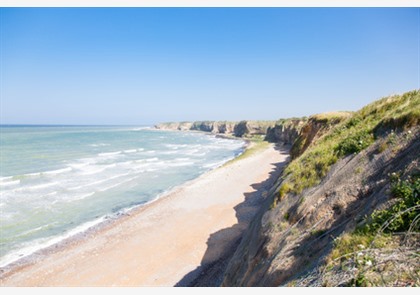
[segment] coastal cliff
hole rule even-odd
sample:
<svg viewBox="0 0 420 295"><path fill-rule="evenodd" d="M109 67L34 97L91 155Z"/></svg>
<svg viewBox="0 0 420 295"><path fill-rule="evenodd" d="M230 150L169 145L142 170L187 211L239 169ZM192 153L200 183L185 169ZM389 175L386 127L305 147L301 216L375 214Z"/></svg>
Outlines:
<svg viewBox="0 0 420 295"><path fill-rule="evenodd" d="M330 114L326 116L315 115L303 125L293 147L295 151L294 157L270 191L268 197L243 237L226 270L222 286L419 286L420 258L416 254L420 248L418 236L419 228L420 205L419 194L420 186L418 165L420 145L419 125L420 119L420 91L413 91L405 94L385 98L369 105L354 113Z"/></svg>
<svg viewBox="0 0 420 295"><path fill-rule="evenodd" d="M267 134L267 130L276 123L273 121L242 121L238 122L220 121L197 121L193 122L176 122L162 123L155 125L155 129L167 130L171 130L188 131L186 130L209 132L215 134L221 134L229 136L242 137L264 136Z"/></svg>
<svg viewBox="0 0 420 295"><path fill-rule="evenodd" d="M283 119L260 126L244 121L235 123L217 122L170 123L160 124L159 129L186 130L197 130L246 138L256 134L265 140L289 147L290 161L268 191L258 212L235 249L208 273L223 273L217 284L223 286L420 286L419 234L420 230L420 169L418 165L420 145L420 90L415 90L404 94L387 97L372 103L355 112L333 112L313 115L307 118L297 118ZM207 286L211 279L205 274L194 282L194 286Z"/></svg>

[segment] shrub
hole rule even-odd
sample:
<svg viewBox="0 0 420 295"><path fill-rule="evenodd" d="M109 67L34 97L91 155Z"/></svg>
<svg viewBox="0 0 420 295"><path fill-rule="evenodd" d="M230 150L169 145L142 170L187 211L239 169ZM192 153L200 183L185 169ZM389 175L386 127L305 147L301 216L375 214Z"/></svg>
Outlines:
<svg viewBox="0 0 420 295"><path fill-rule="evenodd" d="M290 192L291 188L289 184L287 182L285 183L280 187L279 192L279 200L283 200L282 199L288 192Z"/></svg>
<svg viewBox="0 0 420 295"><path fill-rule="evenodd" d="M358 153L372 144L374 140L373 135L366 130L362 130L356 134L352 134L339 143L336 149L336 151L340 157L342 156L346 156L350 154L353 154Z"/></svg>
<svg viewBox="0 0 420 295"><path fill-rule="evenodd" d="M371 216L371 220L366 226L365 230L372 232L376 231L382 228L385 233L399 232L408 231L413 222L418 216L420 213L420 200L419 196L420 186L420 177L418 176L411 177L405 180L401 180L398 175L394 173L391 177L391 195L398 200L388 209L375 211Z"/></svg>

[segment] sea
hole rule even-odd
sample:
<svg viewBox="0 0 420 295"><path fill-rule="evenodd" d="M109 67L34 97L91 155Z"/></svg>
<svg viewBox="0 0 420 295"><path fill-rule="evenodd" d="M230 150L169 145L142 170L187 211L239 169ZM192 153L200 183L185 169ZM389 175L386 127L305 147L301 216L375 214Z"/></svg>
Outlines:
<svg viewBox="0 0 420 295"><path fill-rule="evenodd" d="M240 155L245 149L245 141L217 137L213 135L197 132L164 131L145 126L19 126L2 125L0 132L0 267L5 267L40 250L47 248L125 214L130 211L165 196L171 190L186 183Z"/></svg>

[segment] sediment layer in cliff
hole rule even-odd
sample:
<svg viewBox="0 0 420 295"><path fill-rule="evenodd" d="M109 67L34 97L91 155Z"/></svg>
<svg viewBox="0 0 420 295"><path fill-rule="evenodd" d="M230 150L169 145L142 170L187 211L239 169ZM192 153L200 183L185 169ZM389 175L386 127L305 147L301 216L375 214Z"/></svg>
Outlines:
<svg viewBox="0 0 420 295"><path fill-rule="evenodd" d="M292 153L293 159L270 191L265 203L249 227L228 266L222 286L352 286L362 285L385 286L416 285L420 284L418 273L420 259L414 255L420 246L418 238L411 239L420 231L418 222L410 226L410 234L398 233L387 237L387 246L373 247L380 233L355 233L357 229L366 227L380 212L386 212L400 201L395 196L391 177L399 176L397 185L410 183L412 190L404 188L419 205L418 190L420 135L420 91L416 90L405 94L388 97L373 103L354 113L341 113L337 116L331 114L327 117L318 115L309 118L305 123L291 122L287 125L277 124L277 132L292 126L301 125L297 139L283 138L287 142L293 141ZM343 245L351 250L349 254L337 255L337 244L346 243L353 238L355 246ZM420 216L419 208L410 209L416 221ZM269 138L276 132L272 129L268 132ZM399 259L397 264L393 263L392 257ZM396 218L402 218L406 215L399 214Z"/></svg>

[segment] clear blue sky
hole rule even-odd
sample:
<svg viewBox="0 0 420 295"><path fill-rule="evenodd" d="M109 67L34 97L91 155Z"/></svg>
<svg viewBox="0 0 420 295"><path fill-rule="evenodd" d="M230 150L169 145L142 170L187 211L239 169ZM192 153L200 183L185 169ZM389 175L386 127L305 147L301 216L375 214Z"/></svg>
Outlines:
<svg viewBox="0 0 420 295"><path fill-rule="evenodd" d="M0 9L1 51L1 124L152 124L165 121L214 120L269 120L339 110L355 110L381 97L420 88L420 40L420 8L182 8L4 8Z"/></svg>

